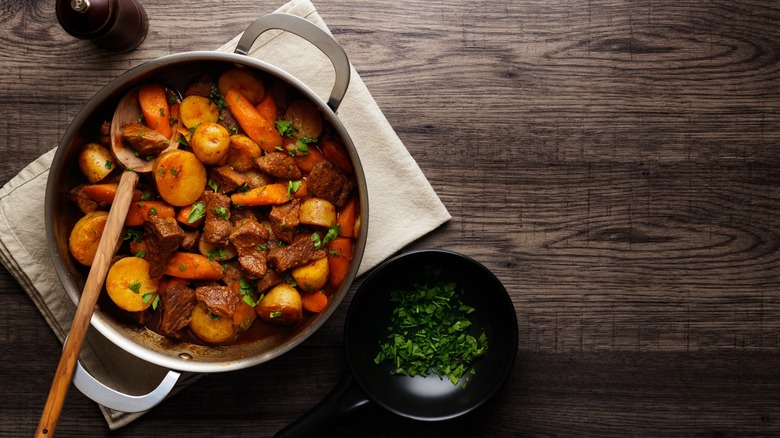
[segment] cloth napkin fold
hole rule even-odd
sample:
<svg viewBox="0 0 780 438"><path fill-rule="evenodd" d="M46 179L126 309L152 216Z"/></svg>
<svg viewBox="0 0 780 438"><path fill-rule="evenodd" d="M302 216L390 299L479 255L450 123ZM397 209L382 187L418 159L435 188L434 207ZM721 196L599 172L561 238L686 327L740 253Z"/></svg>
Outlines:
<svg viewBox="0 0 780 438"><path fill-rule="evenodd" d="M337 113L355 143L366 175L369 197L369 229L367 245L359 273L364 273L409 243L431 231L450 219L450 215L415 162L389 124L353 67L350 86ZM43 227L44 195L50 166L54 153L54 149L38 158L0 189L0 260L28 294L60 340L64 341L76 307L67 295L53 268ZM139 395L151 391L166 374L167 370L132 356L106 339L92 328L88 333L80 358L87 371L108 386L128 394ZM334 74L329 60L315 47L294 35L270 30L260 37L249 54L287 71L300 79L326 100L333 83ZM292 0L276 11L301 16L328 30L310 0ZM143 413L124 413L100 406L109 428L117 429L140 417ZM199 375L185 374L173 392L178 392L197 379ZM240 35L217 50L233 51Z"/></svg>

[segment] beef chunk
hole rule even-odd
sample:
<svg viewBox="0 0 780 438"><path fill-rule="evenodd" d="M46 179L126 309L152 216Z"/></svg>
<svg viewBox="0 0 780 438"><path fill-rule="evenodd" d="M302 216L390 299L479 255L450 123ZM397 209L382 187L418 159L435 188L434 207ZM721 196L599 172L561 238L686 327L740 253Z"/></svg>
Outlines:
<svg viewBox="0 0 780 438"><path fill-rule="evenodd" d="M265 251L260 249L261 245L265 245L269 237L269 233L267 229L256 221L251 219L237 223L230 236L230 241L235 247L238 253L238 259L245 277L248 279L256 279L260 278L266 274L267 267Z"/></svg>
<svg viewBox="0 0 780 438"><path fill-rule="evenodd" d="M221 192L226 194L232 192L245 184L248 189L249 185L249 179L244 175L236 171L229 165L224 165L219 167L215 168L210 171L210 177L219 187Z"/></svg>
<svg viewBox="0 0 780 438"><path fill-rule="evenodd" d="M186 89L184 93L184 97L191 96L198 96L203 97L210 98L211 94L212 87L214 86L214 82L212 78L204 74L197 81L190 84Z"/></svg>
<svg viewBox="0 0 780 438"><path fill-rule="evenodd" d="M232 224L229 219L230 215L230 198L223 194L210 191L205 191L199 200L205 202L206 212L202 237L207 243L222 246L227 245L229 236L232 230Z"/></svg>
<svg viewBox="0 0 780 438"><path fill-rule="evenodd" d="M197 300L206 306L210 313L226 318L231 318L240 299L239 293L233 291L230 287L214 284L198 287L195 291Z"/></svg>
<svg viewBox="0 0 780 438"><path fill-rule="evenodd" d="M254 212L249 208L233 208L231 212L230 218L234 225L239 224L245 221L250 220L257 221L257 217L256 217Z"/></svg>
<svg viewBox="0 0 780 438"><path fill-rule="evenodd" d="M79 185L70 190L69 195L70 200L78 207L81 212L85 214L96 211L99 207L98 203L87 196L83 191L84 185Z"/></svg>
<svg viewBox="0 0 780 438"><path fill-rule="evenodd" d="M261 294L275 286L284 282L284 277L273 269L268 269L266 273L262 278L257 281L256 289Z"/></svg>
<svg viewBox="0 0 780 438"><path fill-rule="evenodd" d="M277 238L286 242L291 243L296 231L296 228L299 224L300 200L294 199L287 203L273 206L269 215L273 232Z"/></svg>
<svg viewBox="0 0 780 438"><path fill-rule="evenodd" d="M122 139L131 145L133 149L141 155L155 155L160 153L167 148L169 141L167 138L158 132L143 125L135 122L127 125L122 128Z"/></svg>
<svg viewBox="0 0 780 438"><path fill-rule="evenodd" d="M283 272L293 267L299 266L313 260L319 259L326 256L324 251L315 249L310 234L301 235L299 234L294 242L288 245L271 249L268 254L268 261L274 269L279 272Z"/></svg>
<svg viewBox="0 0 780 438"><path fill-rule="evenodd" d="M319 160L313 167L307 179L307 188L310 195L328 200L337 206L343 206L347 201L351 192L354 187L354 182L336 167L329 160Z"/></svg>
<svg viewBox="0 0 780 438"><path fill-rule="evenodd" d="M220 110L219 118L217 123L221 125L227 129L231 134L235 134L240 126L236 119L227 107L225 107Z"/></svg>
<svg viewBox="0 0 780 438"><path fill-rule="evenodd" d="M258 168L269 175L279 178L288 179L299 179L302 175L293 158L288 154L281 152L271 152L255 159L255 163Z"/></svg>
<svg viewBox="0 0 780 438"><path fill-rule="evenodd" d="M184 238L181 244L181 248L187 251L193 250L196 246L198 242L198 238L200 237L200 232L197 230L193 230L189 231L184 231Z"/></svg>
<svg viewBox="0 0 780 438"><path fill-rule="evenodd" d="M251 169L243 173L247 178L250 189L270 184L274 182L274 178L256 169Z"/></svg>
<svg viewBox="0 0 780 438"><path fill-rule="evenodd" d="M240 265L234 260L232 260L223 264L224 270L222 281L229 287L239 282L241 278L241 274Z"/></svg>
<svg viewBox="0 0 780 438"><path fill-rule="evenodd" d="M172 253L179 248L185 236L184 232L179 226L175 219L171 218L165 218L155 215L148 218L144 221L144 241L146 245L146 253L144 258L149 262L149 276L153 279L159 279L163 276L165 266Z"/></svg>
<svg viewBox="0 0 780 438"><path fill-rule="evenodd" d="M162 309L160 327L161 331L168 334L174 334L186 326L191 321L192 311L196 304L196 294L194 290L186 286L180 285L175 285L170 287L161 295L162 301Z"/></svg>

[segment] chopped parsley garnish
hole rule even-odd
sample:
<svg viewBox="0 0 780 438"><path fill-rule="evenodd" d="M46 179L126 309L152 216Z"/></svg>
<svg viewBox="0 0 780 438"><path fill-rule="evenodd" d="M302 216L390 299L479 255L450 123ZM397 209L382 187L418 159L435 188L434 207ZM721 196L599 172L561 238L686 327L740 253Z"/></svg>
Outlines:
<svg viewBox="0 0 780 438"><path fill-rule="evenodd" d="M219 189L219 185L215 182L213 180L209 179L207 182L207 185L216 193Z"/></svg>
<svg viewBox="0 0 780 438"><path fill-rule="evenodd" d="M133 255L136 257L140 258L144 258L146 253L145 250L139 250Z"/></svg>
<svg viewBox="0 0 780 438"><path fill-rule="evenodd" d="M216 105L218 110L222 110L222 109L227 107L227 103L224 97L220 92L218 87L216 85L212 85L210 92L210 98Z"/></svg>
<svg viewBox="0 0 780 438"><path fill-rule="evenodd" d="M290 180L288 183L287 191L286 195L288 199L289 198L291 197L293 193L298 191L302 185L302 181L296 181Z"/></svg>
<svg viewBox="0 0 780 438"><path fill-rule="evenodd" d="M277 318L281 316L282 314L282 310L277 310L279 311L270 312L269 314L269 318Z"/></svg>
<svg viewBox="0 0 780 438"><path fill-rule="evenodd" d="M294 138L294 129L292 123L292 121L288 120L280 120L282 119L276 121L277 130L281 136L290 138Z"/></svg>
<svg viewBox="0 0 780 438"><path fill-rule="evenodd" d="M268 249L268 245L266 244L261 244L256 247L256 249L259 251L264 251Z"/></svg>
<svg viewBox="0 0 780 438"><path fill-rule="evenodd" d="M203 201L196 201L193 205L187 220L187 224L191 224L201 219L205 216L205 212L206 206Z"/></svg>
<svg viewBox="0 0 780 438"><path fill-rule="evenodd" d="M160 296L158 295L156 295L154 300L152 304L152 309L155 310L159 307L160 300Z"/></svg>
<svg viewBox="0 0 780 438"><path fill-rule="evenodd" d="M127 241L131 241L135 243L141 242L143 239L143 234L140 230L134 229L127 229L123 237L122 238Z"/></svg>
<svg viewBox="0 0 780 438"><path fill-rule="evenodd" d="M254 298L254 291L252 285L243 278L239 279L240 290L239 292L242 296L243 301L252 307L256 307L257 303Z"/></svg>
<svg viewBox="0 0 780 438"><path fill-rule="evenodd" d="M390 299L395 305L388 329L389 333L379 346L379 351L374 360L377 365L387 360L394 368L390 373L412 376L426 376L431 373L450 380L455 386L466 372L473 373L472 362L477 358L483 356L488 348L488 342L484 330L477 338L467 332L472 323L466 316L476 310L461 301L460 294L455 283L435 281L430 283L416 285L409 290L392 290Z"/></svg>
<svg viewBox="0 0 780 438"><path fill-rule="evenodd" d="M186 138L185 136L180 134L176 139L176 141L180 144L184 146L189 146L189 142Z"/></svg>
<svg viewBox="0 0 780 438"><path fill-rule="evenodd" d="M152 192L144 192L141 197L141 200L144 201L152 199L154 195Z"/></svg>
<svg viewBox="0 0 780 438"><path fill-rule="evenodd" d="M142 295L142 301L144 304L149 303L149 302L156 294L152 292L150 292Z"/></svg>
<svg viewBox="0 0 780 438"><path fill-rule="evenodd" d="M219 217L225 220L229 220L229 214L227 209L223 207L215 207L214 209L214 213Z"/></svg>
<svg viewBox="0 0 780 438"><path fill-rule="evenodd" d="M207 257L210 261L216 258L218 260L223 260L226 256L224 248L216 248L207 252Z"/></svg>
<svg viewBox="0 0 780 438"><path fill-rule="evenodd" d="M171 174L175 177L177 177L179 172L179 169L172 167L170 170Z"/></svg>
<svg viewBox="0 0 780 438"><path fill-rule="evenodd" d="M321 249L325 247L329 242L338 237L340 228L340 224L333 224L329 229L324 238L323 239L317 231L311 235L311 239L314 244L315 249Z"/></svg>
<svg viewBox="0 0 780 438"><path fill-rule="evenodd" d="M137 294L140 293L140 289L142 285L140 281L135 281L135 282L128 284L128 288L133 292Z"/></svg>
<svg viewBox="0 0 780 438"><path fill-rule="evenodd" d="M105 168L108 169L112 169L113 165L113 162L110 160L106 160L105 164Z"/></svg>
<svg viewBox="0 0 780 438"><path fill-rule="evenodd" d="M148 212L148 217L150 217L150 218L158 213L158 211L156 207L151 207Z"/></svg>
<svg viewBox="0 0 780 438"><path fill-rule="evenodd" d="M236 126L231 124L228 128L228 131L232 134L236 134L239 132L237 127Z"/></svg>
<svg viewBox="0 0 780 438"><path fill-rule="evenodd" d="M244 183L236 189L240 192L242 193L246 193L251 189L248 183Z"/></svg>
<svg viewBox="0 0 780 438"><path fill-rule="evenodd" d="M306 136L304 136L296 140L296 147L297 151L302 152L300 153L306 154L310 151L308 145L312 143L316 143L318 139Z"/></svg>

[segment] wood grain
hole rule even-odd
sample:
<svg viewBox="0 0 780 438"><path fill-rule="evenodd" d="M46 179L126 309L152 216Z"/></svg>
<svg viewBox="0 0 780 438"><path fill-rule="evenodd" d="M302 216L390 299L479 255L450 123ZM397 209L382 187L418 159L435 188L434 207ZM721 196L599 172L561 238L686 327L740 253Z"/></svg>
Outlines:
<svg viewBox="0 0 780 438"><path fill-rule="evenodd" d="M518 315L520 339L516 366L505 387L477 411L456 420L431 424L401 420L375 407L341 427L333 436L715 436L780 434L778 391L780 383L780 222L780 68L778 52L780 5L766 1L531 0L480 2L444 1L322 0L314 3L395 129L454 218L410 248L446 248L469 254L493 270L509 290ZM183 0L143 2L151 19L149 36L138 50L120 55L103 52L70 37L57 26L51 2L3 2L0 9L0 155L0 183L5 183L35 157L55 146L79 108L107 82L144 61L179 51L216 49L256 18L281 4L242 0L191 5ZM209 376L112 436L167 436L185 429L191 436L270 436L318 402L347 370L340 339L348 301L310 340L281 358L247 370ZM10 403L0 404L0 436L28 436L35 427L61 346L10 274L0 270L0 382ZM103 435L109 433L96 406L77 391L69 392L57 432L62 436Z"/></svg>

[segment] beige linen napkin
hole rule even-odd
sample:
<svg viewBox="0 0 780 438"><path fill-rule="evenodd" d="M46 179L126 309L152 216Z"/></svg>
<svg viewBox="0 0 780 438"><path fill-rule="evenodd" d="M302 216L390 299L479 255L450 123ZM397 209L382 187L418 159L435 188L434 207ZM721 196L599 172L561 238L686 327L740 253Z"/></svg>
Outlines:
<svg viewBox="0 0 780 438"><path fill-rule="evenodd" d="M359 272L364 273L403 247L447 221L451 217L421 171L385 118L357 73L353 68L349 89L338 111L339 117L354 141L366 174L370 203L368 242ZM53 149L30 164L0 190L0 260L26 291L62 342L71 324L75 306L66 294L53 268L43 227L44 195L50 165L54 154ZM151 391L165 375L167 370L134 357L107 340L95 330L90 330L81 355L83 366L106 385L129 394L138 395ZM300 79L326 100L333 82L332 66L324 55L308 43L291 34L270 30L258 40L249 54L286 70ZM309 0L293 0L276 11L302 16L327 30L326 26ZM99 406L111 430L119 428L140 417L142 413L124 413ZM185 373L174 392L181 390L199 376ZM218 50L233 51L239 36Z"/></svg>

